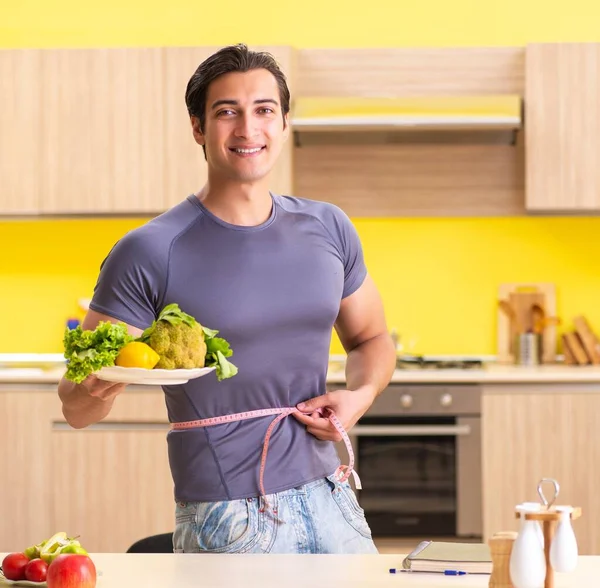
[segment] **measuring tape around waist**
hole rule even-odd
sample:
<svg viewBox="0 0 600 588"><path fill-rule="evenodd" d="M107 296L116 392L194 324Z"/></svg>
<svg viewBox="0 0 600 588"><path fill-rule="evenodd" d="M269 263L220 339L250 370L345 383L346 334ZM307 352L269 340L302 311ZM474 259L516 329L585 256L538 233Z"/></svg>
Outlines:
<svg viewBox="0 0 600 588"><path fill-rule="evenodd" d="M263 409L191 421L172 423L170 427L174 430L181 430L206 427L239 421L276 415L268 427L264 438L260 464L259 485L261 497L268 509L264 484L264 475L269 445L274 428L285 418L294 413L305 414L294 407ZM361 489L360 480L354 468L354 454L349 437L343 426L335 414L328 408L319 412L332 423L342 437L349 455L349 465L340 465L336 471L336 476L339 482L345 482L351 474L354 476L356 488Z"/></svg>

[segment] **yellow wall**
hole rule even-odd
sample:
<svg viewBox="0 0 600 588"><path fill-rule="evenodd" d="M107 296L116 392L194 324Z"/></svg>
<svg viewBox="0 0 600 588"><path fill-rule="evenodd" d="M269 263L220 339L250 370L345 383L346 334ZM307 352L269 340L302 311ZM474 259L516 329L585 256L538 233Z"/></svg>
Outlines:
<svg viewBox="0 0 600 588"><path fill-rule="evenodd" d="M67 47L189 45L218 45L239 41L307 47L523 45L530 41L600 40L600 29L596 24L600 6L592 0L571 0L567 12L540 0L505 0L498 2L432 0L419 2L375 1L368 4L354 0L341 1L303 0L302 4L285 0L265 5L236 0L226 3L176 0L166 3L156 0L85 3L73 0L18 0L12 3L3 2L0 23L0 47ZM404 338L416 340L414 351L433 353L495 353L495 297L498 284L504 281L551 281L557 284L559 312L568 321L582 311L600 328L600 308L594 295L600 284L600 219L513 218L503 219L356 219L369 267L382 291L390 326L396 326ZM0 352L60 352L65 318L77 313L77 298L90 296L101 261L114 242L126 231L145 221L130 220L0 221L0 306L3 316ZM333 351L339 351L339 344L334 340Z"/></svg>
<svg viewBox="0 0 600 588"><path fill-rule="evenodd" d="M367 263L382 292L390 325L396 326L406 341L414 339L416 346L411 350L430 353L495 353L496 313L495 301L498 283L509 281L550 281L557 284L559 313L569 322L576 313L585 312L594 325L600 326L600 238L600 218L508 218L504 219L355 219L364 246ZM61 341L66 317L78 313L77 300L90 295L102 260L112 245L121 235L146 221L131 220L25 221L0 223L0 248L10 253L0 263L0 306L3 310L0 352L61 352ZM340 352L339 344L334 340L333 351Z"/></svg>
<svg viewBox="0 0 600 588"><path fill-rule="evenodd" d="M206 45L239 42L292 45L300 47L365 46L520 45L536 41L600 40L600 29L597 24L600 6L595 0L572 0L568 3L544 0L372 0L281 0L265 3L231 0L227 2L188 0L105 0L101 2L82 2L78 0L3 0L0 23L0 45L9 47L104 46Z"/></svg>

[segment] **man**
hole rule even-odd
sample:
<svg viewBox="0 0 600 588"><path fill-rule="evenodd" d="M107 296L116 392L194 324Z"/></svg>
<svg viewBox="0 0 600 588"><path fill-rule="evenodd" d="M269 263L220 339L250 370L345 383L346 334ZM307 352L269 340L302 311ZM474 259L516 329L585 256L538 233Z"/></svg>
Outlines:
<svg viewBox="0 0 600 588"><path fill-rule="evenodd" d="M174 481L176 502L174 552L376 553L370 530L349 484L335 473L339 463L334 443L342 437L326 415L329 408L349 431L388 383L394 368L395 355L378 292L367 274L358 235L345 213L330 204L270 193L269 175L289 134L290 94L283 74L270 54L250 52L244 44L223 48L200 65L188 83L186 101L195 140L204 150L209 176L203 188L173 208L123 237L104 260L83 329L94 329L100 320L125 321L131 334L138 336L167 304L174 303L231 342L238 375L220 382L211 374L182 385L164 387L170 422L183 422L254 410L297 406L298 412L283 419L273 431L264 478L268 509L260 498L259 475L262 440L273 417L171 431L168 436L169 460ZM58 387L66 420L77 429L105 418L125 385L102 382L92 375L79 386L63 379ZM326 376L331 335L334 326L347 352L347 389L326 392Z"/></svg>

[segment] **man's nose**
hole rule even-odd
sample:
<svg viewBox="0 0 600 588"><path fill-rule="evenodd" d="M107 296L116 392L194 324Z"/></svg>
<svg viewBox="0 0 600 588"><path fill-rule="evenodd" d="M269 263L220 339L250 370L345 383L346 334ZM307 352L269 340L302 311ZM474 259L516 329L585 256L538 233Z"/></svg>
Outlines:
<svg viewBox="0 0 600 588"><path fill-rule="evenodd" d="M257 126L254 117L244 114L238 118L238 124L236 128L236 135L241 138L249 138L255 136L257 132Z"/></svg>

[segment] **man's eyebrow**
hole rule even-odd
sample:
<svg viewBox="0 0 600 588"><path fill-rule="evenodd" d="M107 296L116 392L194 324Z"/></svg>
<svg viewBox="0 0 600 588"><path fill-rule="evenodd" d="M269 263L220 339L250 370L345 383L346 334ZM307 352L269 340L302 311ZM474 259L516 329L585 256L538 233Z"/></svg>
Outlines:
<svg viewBox="0 0 600 588"><path fill-rule="evenodd" d="M239 102L233 99L221 99L216 101L210 106L213 110L218 107L223 105L227 105L238 106ZM270 98L265 98L261 99L254 100L254 104L273 104L277 106L279 105L278 101L274 99Z"/></svg>

